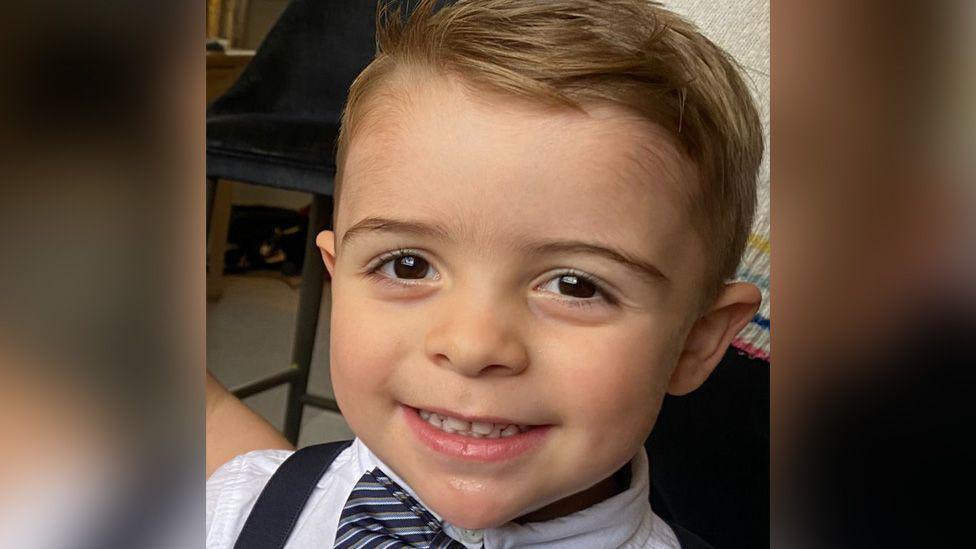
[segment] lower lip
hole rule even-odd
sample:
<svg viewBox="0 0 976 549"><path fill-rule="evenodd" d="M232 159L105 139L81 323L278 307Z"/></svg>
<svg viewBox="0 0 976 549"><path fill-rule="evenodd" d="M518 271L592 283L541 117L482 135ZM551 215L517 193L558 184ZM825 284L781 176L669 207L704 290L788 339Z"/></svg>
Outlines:
<svg viewBox="0 0 976 549"><path fill-rule="evenodd" d="M527 453L538 447L546 438L550 430L550 426L535 426L527 431L510 436L492 439L486 438L475 438L443 431L435 427L420 417L417 409L406 406L402 406L407 423L417 438L433 451L447 456L471 461L490 462L499 462L509 460Z"/></svg>

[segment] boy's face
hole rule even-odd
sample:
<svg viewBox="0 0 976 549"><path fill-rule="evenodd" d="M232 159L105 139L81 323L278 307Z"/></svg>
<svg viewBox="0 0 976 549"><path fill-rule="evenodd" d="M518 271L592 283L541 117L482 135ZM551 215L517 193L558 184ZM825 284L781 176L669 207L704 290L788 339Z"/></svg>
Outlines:
<svg viewBox="0 0 976 549"><path fill-rule="evenodd" d="M495 526L547 506L572 511L582 492L598 486L634 456L651 430L674 365L697 310L704 259L699 240L680 204L686 171L674 150L654 127L609 107L589 112L551 111L502 99L475 98L456 83L446 79L403 94L402 103L375 111L349 151L335 233L324 233L318 238L333 277L331 368L336 397L352 430L436 512L452 523L473 529ZM456 428L488 432L485 436L447 432L429 424L429 411L492 425L452 424Z"/></svg>

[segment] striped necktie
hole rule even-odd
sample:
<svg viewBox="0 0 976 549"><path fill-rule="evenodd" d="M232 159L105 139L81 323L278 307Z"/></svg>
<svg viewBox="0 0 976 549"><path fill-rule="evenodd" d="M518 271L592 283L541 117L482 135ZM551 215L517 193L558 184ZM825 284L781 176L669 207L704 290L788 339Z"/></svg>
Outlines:
<svg viewBox="0 0 976 549"><path fill-rule="evenodd" d="M465 547L445 534L441 528L439 521L416 500L377 467L363 476L353 489L342 511L336 535L334 549L387 548L398 549L402 548L461 549Z"/></svg>

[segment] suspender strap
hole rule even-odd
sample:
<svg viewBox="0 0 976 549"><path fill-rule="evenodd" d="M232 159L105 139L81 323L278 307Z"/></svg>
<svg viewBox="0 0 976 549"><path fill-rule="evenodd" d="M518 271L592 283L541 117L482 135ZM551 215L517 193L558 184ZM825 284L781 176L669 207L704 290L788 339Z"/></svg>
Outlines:
<svg viewBox="0 0 976 549"><path fill-rule="evenodd" d="M297 451L286 459L268 481L257 500L235 544L235 549L283 549L301 512L319 480L324 475L335 458L344 450L350 446L352 441L343 441L309 446Z"/></svg>

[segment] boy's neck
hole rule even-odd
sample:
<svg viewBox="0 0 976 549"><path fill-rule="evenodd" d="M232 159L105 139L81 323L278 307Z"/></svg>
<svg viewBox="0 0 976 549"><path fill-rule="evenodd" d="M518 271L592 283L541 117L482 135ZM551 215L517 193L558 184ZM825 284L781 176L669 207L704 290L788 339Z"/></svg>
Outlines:
<svg viewBox="0 0 976 549"><path fill-rule="evenodd" d="M565 516L595 505L625 491L630 487L631 479L630 466L629 462L612 475L593 486L583 491L564 498L544 507L515 519L514 522L521 524L546 521Z"/></svg>

